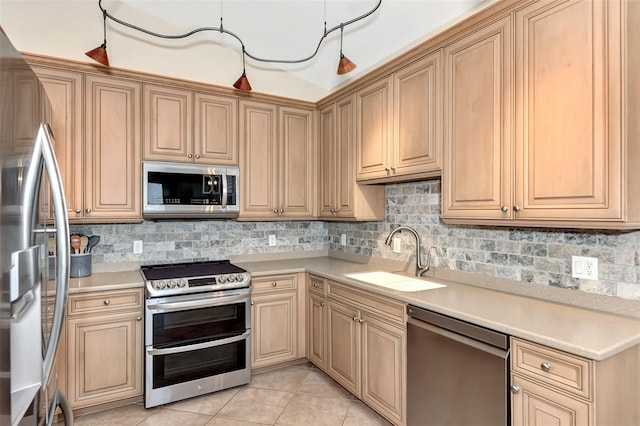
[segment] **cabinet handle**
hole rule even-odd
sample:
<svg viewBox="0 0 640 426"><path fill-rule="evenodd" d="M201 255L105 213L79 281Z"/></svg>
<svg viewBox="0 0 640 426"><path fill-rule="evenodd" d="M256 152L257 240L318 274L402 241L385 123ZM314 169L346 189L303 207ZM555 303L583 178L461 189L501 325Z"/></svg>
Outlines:
<svg viewBox="0 0 640 426"><path fill-rule="evenodd" d="M81 212L81 209L77 208L76 210L75 208L75 213L78 214L82 213Z"/></svg>
<svg viewBox="0 0 640 426"><path fill-rule="evenodd" d="M313 287L317 288L318 287L318 283L315 283L314 281L313 286Z"/></svg>
<svg viewBox="0 0 640 426"><path fill-rule="evenodd" d="M88 208L85 210L87 214L90 214L92 211L92 209L90 208Z"/></svg>
<svg viewBox="0 0 640 426"><path fill-rule="evenodd" d="M250 305L253 306L254 304L253 300L252 302L251 300Z"/></svg>
<svg viewBox="0 0 640 426"><path fill-rule="evenodd" d="M279 211L279 214L283 214L284 212L283 208L282 210L281 208Z"/></svg>
<svg viewBox="0 0 640 426"><path fill-rule="evenodd" d="M390 171L390 168L389 167L385 167L384 170L388 172Z"/></svg>
<svg viewBox="0 0 640 426"><path fill-rule="evenodd" d="M543 362L545 363L541 363L540 367L543 371L548 372L551 370L551 364L549 363Z"/></svg>
<svg viewBox="0 0 640 426"><path fill-rule="evenodd" d="M196 154L195 157L196 159L200 159L201 158L200 154Z"/></svg>
<svg viewBox="0 0 640 426"><path fill-rule="evenodd" d="M191 159L193 156L193 155L189 153L188 155L187 153L187 157Z"/></svg>
<svg viewBox="0 0 640 426"><path fill-rule="evenodd" d="M276 209L274 209L273 212L274 214L278 214L278 210Z"/></svg>
<svg viewBox="0 0 640 426"><path fill-rule="evenodd" d="M501 211L506 213L508 211L508 207L505 205L504 204L501 208Z"/></svg>
<svg viewBox="0 0 640 426"><path fill-rule="evenodd" d="M364 320L362 319L358 319L358 321L360 324L364 323Z"/></svg>
<svg viewBox="0 0 640 426"><path fill-rule="evenodd" d="M353 316L352 319L354 322L358 321L358 317L357 316Z"/></svg>
<svg viewBox="0 0 640 426"><path fill-rule="evenodd" d="M103 301L104 305L109 305L110 303L110 302L108 299Z"/></svg>
<svg viewBox="0 0 640 426"><path fill-rule="evenodd" d="M323 307L325 306L325 302L320 302L320 306Z"/></svg>
<svg viewBox="0 0 640 426"><path fill-rule="evenodd" d="M516 204L517 205L514 205L513 209L515 212L519 212L521 209L521 207L520 206Z"/></svg>
<svg viewBox="0 0 640 426"><path fill-rule="evenodd" d="M395 172L396 168L393 166L391 166L390 169L391 171Z"/></svg>
<svg viewBox="0 0 640 426"><path fill-rule="evenodd" d="M136 317L137 322L138 321L141 321L143 319L141 318L143 317L140 316Z"/></svg>
<svg viewBox="0 0 640 426"><path fill-rule="evenodd" d="M272 285L274 287L278 286L277 285L277 282L272 282L271 286Z"/></svg>
<svg viewBox="0 0 640 426"><path fill-rule="evenodd" d="M516 394L520 392L520 387L515 385L512 385L511 388L512 393Z"/></svg>

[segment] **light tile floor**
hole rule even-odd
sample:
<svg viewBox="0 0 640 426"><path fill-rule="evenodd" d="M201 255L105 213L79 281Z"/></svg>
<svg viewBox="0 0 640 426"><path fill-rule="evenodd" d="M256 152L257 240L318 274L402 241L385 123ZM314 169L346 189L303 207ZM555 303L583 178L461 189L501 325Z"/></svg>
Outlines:
<svg viewBox="0 0 640 426"><path fill-rule="evenodd" d="M74 420L76 426L166 426L211 426L215 425L234 426L279 425L304 426L366 426L389 425L387 421L354 397L347 391L324 373L309 363L261 373L253 376L250 384L145 410L142 403L135 404L78 417Z"/></svg>

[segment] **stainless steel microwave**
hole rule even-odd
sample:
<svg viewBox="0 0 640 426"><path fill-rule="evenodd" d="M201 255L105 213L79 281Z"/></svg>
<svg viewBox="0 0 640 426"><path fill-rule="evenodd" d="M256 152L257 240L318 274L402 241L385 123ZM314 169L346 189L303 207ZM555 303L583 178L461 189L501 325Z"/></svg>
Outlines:
<svg viewBox="0 0 640 426"><path fill-rule="evenodd" d="M239 168L234 166L219 166L158 162L143 162L143 216L150 219L175 218L236 218L239 214Z"/></svg>

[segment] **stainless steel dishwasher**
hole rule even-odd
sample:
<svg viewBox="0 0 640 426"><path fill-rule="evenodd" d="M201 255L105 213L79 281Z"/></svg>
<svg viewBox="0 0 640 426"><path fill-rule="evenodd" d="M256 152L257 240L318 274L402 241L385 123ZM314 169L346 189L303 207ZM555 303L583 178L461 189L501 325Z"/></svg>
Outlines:
<svg viewBox="0 0 640 426"><path fill-rule="evenodd" d="M407 343L408 350L407 369L407 426L494 426L507 425L509 421L509 341L507 335L421 308L409 305L407 309L408 314Z"/></svg>

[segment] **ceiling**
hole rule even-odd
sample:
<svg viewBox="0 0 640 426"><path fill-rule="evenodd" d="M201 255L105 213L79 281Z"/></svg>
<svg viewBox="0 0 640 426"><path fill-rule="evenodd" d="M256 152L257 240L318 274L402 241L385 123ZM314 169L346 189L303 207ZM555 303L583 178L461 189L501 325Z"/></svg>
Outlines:
<svg viewBox="0 0 640 426"><path fill-rule="evenodd" d="M376 6L378 0L124 0L120 1L126 5L140 10L142 16L147 15L151 18L150 22L165 21L177 29L187 31L200 27L219 27L221 15L225 30L232 31L241 38L247 51L258 57L277 59L299 59L312 54L322 37L325 19L328 30L367 12ZM382 0L380 7L370 16L344 28L343 52L358 67L349 74L340 76L336 74L340 47L340 30L334 31L322 42L318 54L312 60L299 64L266 64L247 59L247 77L254 82L256 73L267 73L282 70L324 90L327 94L451 25L470 13L493 2L495 0ZM241 48L237 40L228 35L211 31L199 35L239 52ZM105 0L102 5L111 13L126 22L129 18L110 8L110 0ZM150 30L155 30L143 22L130 21ZM157 43L172 43L172 40L161 40Z"/></svg>

